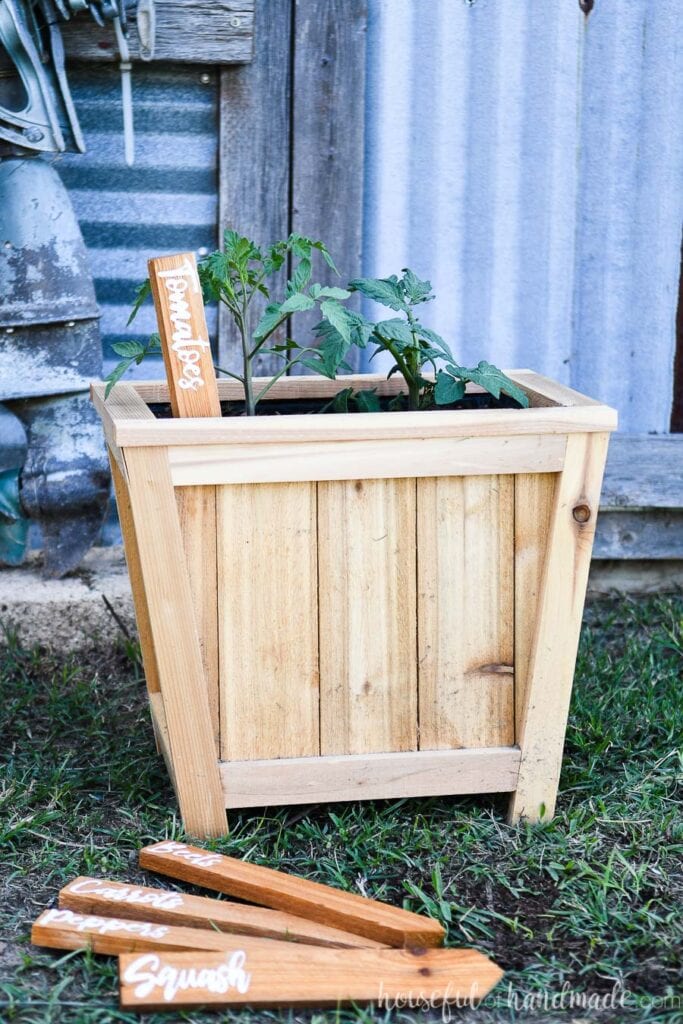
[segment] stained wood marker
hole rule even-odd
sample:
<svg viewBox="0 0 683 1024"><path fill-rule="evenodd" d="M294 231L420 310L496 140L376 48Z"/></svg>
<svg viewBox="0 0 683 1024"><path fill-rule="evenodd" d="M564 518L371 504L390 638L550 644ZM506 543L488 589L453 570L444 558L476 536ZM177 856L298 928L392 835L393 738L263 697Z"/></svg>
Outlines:
<svg viewBox="0 0 683 1024"><path fill-rule="evenodd" d="M37 946L70 950L89 948L96 953L114 955L124 953L156 950L177 951L226 951L235 950L236 944L252 953L261 950L272 960L280 955L283 949L295 945L303 949L301 944L263 937L235 936L211 929L168 925L148 920L135 920L95 914L82 914L62 908L47 910L33 923L30 940ZM307 945L302 955L306 957L321 952L333 952L337 951ZM357 949L357 953L372 952L376 950Z"/></svg>
<svg viewBox="0 0 683 1024"><path fill-rule="evenodd" d="M153 258L148 261L149 277L157 318L162 351L168 381L171 406L174 417L221 417L221 411L200 283L194 253L187 252L175 255Z"/></svg>
<svg viewBox="0 0 683 1024"><path fill-rule="evenodd" d="M278 944L277 954L263 949L249 949L244 942L225 954L205 953L172 954L160 951L143 955L123 955L119 961L120 1001L122 1007L147 1011L201 1006L226 1007L245 1004L256 1007L277 1006L331 1006L352 1001L358 1003L373 1002L390 1007L396 1000L411 1000L410 1005L423 1008L449 1002L461 1004L480 1001L504 975L497 965L475 950L430 949L338 950L307 949L300 946Z"/></svg>
<svg viewBox="0 0 683 1024"><path fill-rule="evenodd" d="M346 892L312 881L177 842L166 841L141 849L139 859L141 867L265 906L304 917L330 927L339 928L391 946L435 947L443 944L445 929L435 920L355 894Z"/></svg>
<svg viewBox="0 0 683 1024"><path fill-rule="evenodd" d="M59 892L59 907L83 914L108 916L194 928L216 929L222 932L299 942L321 946L354 948L381 947L381 943L338 929L328 927L288 913L157 888L131 885L105 879L97 879L83 876L76 878Z"/></svg>

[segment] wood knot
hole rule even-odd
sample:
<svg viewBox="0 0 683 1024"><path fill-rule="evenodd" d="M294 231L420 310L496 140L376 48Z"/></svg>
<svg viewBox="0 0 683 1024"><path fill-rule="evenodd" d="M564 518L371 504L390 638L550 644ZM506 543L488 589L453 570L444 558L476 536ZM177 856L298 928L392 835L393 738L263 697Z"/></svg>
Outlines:
<svg viewBox="0 0 683 1024"><path fill-rule="evenodd" d="M591 509L586 503L580 504L574 507L572 514L575 521L581 524L588 522L591 516Z"/></svg>

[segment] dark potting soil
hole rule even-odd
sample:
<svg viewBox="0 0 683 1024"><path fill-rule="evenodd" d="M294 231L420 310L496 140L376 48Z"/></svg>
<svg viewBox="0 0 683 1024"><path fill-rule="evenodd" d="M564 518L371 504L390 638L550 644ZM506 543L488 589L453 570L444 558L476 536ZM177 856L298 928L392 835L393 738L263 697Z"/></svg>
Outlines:
<svg viewBox="0 0 683 1024"><path fill-rule="evenodd" d="M330 398L310 399L298 399L263 400L257 407L256 416L335 414L330 405ZM503 394L499 400L488 394L479 393L466 396L458 402L437 407L433 410L421 410L426 414L432 411L486 409L521 409L519 402ZM222 415L226 417L237 417L244 416L244 403L240 401L222 401L221 405ZM170 403L150 403L149 407L156 418L172 418ZM394 396L380 398L381 412L393 412L388 407ZM354 415L357 410L353 409L343 415Z"/></svg>

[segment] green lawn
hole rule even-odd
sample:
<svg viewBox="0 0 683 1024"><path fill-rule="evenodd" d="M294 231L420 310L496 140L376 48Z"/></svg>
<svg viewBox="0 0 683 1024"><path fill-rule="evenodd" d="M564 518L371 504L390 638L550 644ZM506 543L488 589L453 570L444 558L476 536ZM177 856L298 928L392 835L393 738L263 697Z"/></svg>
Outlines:
<svg viewBox="0 0 683 1024"><path fill-rule="evenodd" d="M683 827L675 789L681 773L683 642L683 598L596 602L587 610L556 819L540 827L505 825L503 799L434 799L253 811L233 815L231 837L215 845L222 851L434 914L447 925L449 945L472 945L493 956L508 973L498 991L475 1013L454 1010L452 1019L486 1021L534 1020L683 1021L681 978L683 879ZM0 1021L73 1023L139 1020L117 1010L115 961L80 953L60 955L30 947L29 922L54 901L59 888L78 872L149 883L135 863L139 846L166 837L183 838L165 771L155 753L138 662L133 650L106 651L66 661L9 643L1 658L0 885L3 936L0 945ZM342 1012L151 1015L145 1021L401 1021L449 1019L440 1012L348 1010ZM524 999L560 999L565 984L565 1009L530 1009ZM595 1000L619 998L623 987L625 1007L596 1009ZM570 1009L570 991L592 1003Z"/></svg>

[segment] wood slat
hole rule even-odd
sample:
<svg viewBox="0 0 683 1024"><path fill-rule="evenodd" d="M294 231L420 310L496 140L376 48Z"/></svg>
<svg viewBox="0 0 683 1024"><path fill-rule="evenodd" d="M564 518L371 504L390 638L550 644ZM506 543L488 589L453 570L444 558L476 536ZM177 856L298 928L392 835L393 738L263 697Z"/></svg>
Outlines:
<svg viewBox="0 0 683 1024"><path fill-rule="evenodd" d="M420 748L426 750L444 748L506 746L514 742L513 707L513 565L514 489L512 476L476 476L464 478L446 477L417 481L418 532L418 604Z"/></svg>
<svg viewBox="0 0 683 1024"><path fill-rule="evenodd" d="M252 57L254 32L254 0L155 0L156 24L154 59L175 62L189 62L195 64L228 64L249 62ZM63 34L66 54L69 59L93 61L112 61L120 59L113 27L110 22L101 27L86 13L65 24L60 22L60 29ZM132 7L129 12L129 27L131 60L140 60L140 44L135 13Z"/></svg>
<svg viewBox="0 0 683 1024"><path fill-rule="evenodd" d="M333 397L339 390L339 381L354 389L374 388L380 396L393 396L406 391L406 382L400 374L395 374L388 378L384 373L365 373L361 374L347 374L335 381L318 375L305 378L284 377L274 384L265 401L299 397ZM536 395L540 397L538 405L548 410L552 405L565 405L569 408L575 408L581 405L608 407L527 369L505 370L529 395L533 409ZM169 400L167 384L162 380L140 380L128 382L145 401L162 402ZM217 381L221 400L240 400L243 396L242 384L228 378L222 378ZM466 386L467 395L485 394L484 389L469 381ZM265 376L256 376L254 382L256 391L270 380ZM564 394L565 402L555 399L551 401L547 393L552 390L555 395ZM425 372L424 377L429 380L435 378L433 373ZM515 412L520 410L488 410L503 413ZM105 389L103 385L95 384L90 387ZM458 410L458 416L465 411Z"/></svg>
<svg viewBox="0 0 683 1024"><path fill-rule="evenodd" d="M115 422L109 440L118 446L171 445L270 443L297 441L330 441L438 438L488 438L497 446L503 440L528 435L550 435L610 431L616 429L616 417L609 408L591 407L505 410L401 412L377 414L373 413L271 416L247 418L227 417L220 421L162 419ZM292 380L309 381L307 377L297 377Z"/></svg>
<svg viewBox="0 0 683 1024"><path fill-rule="evenodd" d="M339 928L394 946L408 945L429 947L443 945L444 929L436 920L350 892L328 886L314 881L174 841L164 841L141 849L139 859L141 867L271 908L298 915L328 926Z"/></svg>
<svg viewBox="0 0 683 1024"><path fill-rule="evenodd" d="M128 484L122 473L118 462L109 450L112 479L117 505L120 526L124 543L125 557L129 575L147 689L150 695L160 691L159 675L154 647L154 642L147 601L142 575L138 545L128 490Z"/></svg>
<svg viewBox="0 0 683 1024"><path fill-rule="evenodd" d="M608 433L571 436L568 441L566 465L556 485L530 657L524 704L519 713L518 741L522 751L518 785L510 801L509 820L513 822L522 817L531 821L552 817L554 813L572 685L601 486L609 437Z"/></svg>
<svg viewBox="0 0 683 1024"><path fill-rule="evenodd" d="M198 633L216 752L216 757L220 756L218 633L218 604L216 518L216 488L211 486L198 486L175 490L180 526Z"/></svg>
<svg viewBox="0 0 683 1024"><path fill-rule="evenodd" d="M164 889L126 884L115 881L81 876L64 886L59 894L59 907L87 915L114 916L119 918L152 922L189 928L208 929L221 932L338 948L381 947L381 943L279 911Z"/></svg>
<svg viewBox="0 0 683 1024"><path fill-rule="evenodd" d="M147 448L126 451L131 508L139 552L141 573L148 610L161 689L178 799L186 831L199 836L223 834L228 830L215 755L214 741L191 590L187 572L176 504L166 454L163 449Z"/></svg>
<svg viewBox="0 0 683 1024"><path fill-rule="evenodd" d="M593 407L600 406L600 402L552 379L528 369L509 371L509 376L525 390L531 401L532 406L539 407L550 407L555 406L572 407L589 406Z"/></svg>
<svg viewBox="0 0 683 1024"><path fill-rule="evenodd" d="M656 509L683 510L683 434L664 435L616 435L611 439L601 498L601 509L618 510Z"/></svg>
<svg viewBox="0 0 683 1024"><path fill-rule="evenodd" d="M319 753L318 700L318 648L315 484L304 483L249 486L229 486L217 488L218 568L221 736L223 758L294 757Z"/></svg>
<svg viewBox="0 0 683 1024"><path fill-rule="evenodd" d="M444 475L455 476L500 473L557 471L562 467L566 442L562 435L528 435L496 439L475 437L395 439L369 440L292 442L283 444L248 444L176 446L168 449L174 486L179 487L207 484L268 483L320 480L395 479Z"/></svg>
<svg viewBox="0 0 683 1024"><path fill-rule="evenodd" d="M514 655L515 671L514 675L515 691L515 737L520 735L526 701L531 655L554 501L557 474L521 474L515 478L515 646Z"/></svg>
<svg viewBox="0 0 683 1024"><path fill-rule="evenodd" d="M312 763L310 758L278 759L220 763L220 767L227 807L273 806L300 803L326 803L345 800L378 799L512 791L516 787L520 755L517 747L488 747L483 749L420 751L380 754L323 756Z"/></svg>
<svg viewBox="0 0 683 1024"><path fill-rule="evenodd" d="M343 275L344 282L362 276L362 250L365 140L364 131L366 49L368 0L317 0L314 6L308 0L295 0L293 15L294 32L293 69L295 87L292 97L292 210L291 229L308 237L324 239ZM320 318L317 310L295 316L296 339L310 339L305 344L313 344L311 330ZM340 279L318 254L313 254L313 280L339 286ZM351 351L347 356L351 364L358 365L360 350ZM347 303L352 308L360 310L360 293ZM293 373L311 372L295 365Z"/></svg>
<svg viewBox="0 0 683 1024"><path fill-rule="evenodd" d="M326 754L413 750L417 747L416 611L415 576L415 483L411 480L355 481L318 484L318 529L320 596L320 711L321 753Z"/></svg>
<svg viewBox="0 0 683 1024"><path fill-rule="evenodd" d="M255 33L258 40L251 64L221 72L219 127L219 241L226 227L238 230L263 246L287 237L290 230L290 155L292 64L292 0L269 0L255 4ZM219 365L228 369L237 369L242 359L238 332L228 311L221 302L219 306ZM281 369L282 360L275 356L260 356L254 368L265 375ZM258 294L251 303L251 326L256 325L268 300ZM284 328L270 338L268 345L284 340L287 332Z"/></svg>
<svg viewBox="0 0 683 1024"><path fill-rule="evenodd" d="M291 946L275 956L264 950L250 949L243 943L234 947L229 956L161 953L154 955L119 957L120 999L122 1007L141 1011L195 1008L204 1005L213 1008L247 1005L254 1007L334 1007L351 1002L355 1005L368 1002L404 1005L409 992L419 1007L428 1000L430 1006L445 1001L458 1006L481 1000L503 976L503 972L480 952L467 949L429 950L305 950Z"/></svg>

